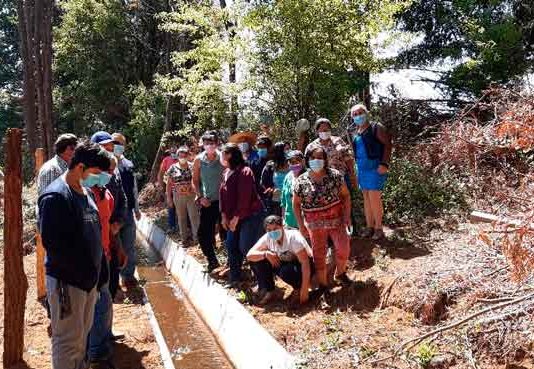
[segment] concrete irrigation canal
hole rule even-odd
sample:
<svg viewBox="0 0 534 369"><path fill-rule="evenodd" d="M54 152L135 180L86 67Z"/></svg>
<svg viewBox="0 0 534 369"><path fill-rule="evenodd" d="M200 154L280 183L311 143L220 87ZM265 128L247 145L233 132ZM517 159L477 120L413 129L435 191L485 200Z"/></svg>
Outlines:
<svg viewBox="0 0 534 369"><path fill-rule="evenodd" d="M204 273L200 264L190 256L147 218L143 217L138 224L137 246L144 262L138 268L139 277L143 284L147 298L147 307L152 327L160 348L163 361L166 369L180 368L187 369L234 369L284 369L293 367L293 359L287 352L250 314L246 309L208 276Z"/></svg>

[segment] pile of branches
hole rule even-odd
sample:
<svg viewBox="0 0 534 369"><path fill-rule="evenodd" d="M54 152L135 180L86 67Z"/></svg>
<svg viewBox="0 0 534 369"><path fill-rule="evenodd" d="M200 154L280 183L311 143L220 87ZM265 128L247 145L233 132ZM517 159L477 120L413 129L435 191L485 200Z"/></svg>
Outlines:
<svg viewBox="0 0 534 369"><path fill-rule="evenodd" d="M418 149L413 151L419 161L436 172L446 172L455 174L462 189L471 196L474 208L514 220L495 225L497 237L481 236L487 244L498 243L512 267L512 272L516 280L524 280L534 273L534 102L534 96L523 93L517 88L492 87L484 92L483 96L474 103L466 107L457 115L441 125L439 130L433 137L418 145Z"/></svg>

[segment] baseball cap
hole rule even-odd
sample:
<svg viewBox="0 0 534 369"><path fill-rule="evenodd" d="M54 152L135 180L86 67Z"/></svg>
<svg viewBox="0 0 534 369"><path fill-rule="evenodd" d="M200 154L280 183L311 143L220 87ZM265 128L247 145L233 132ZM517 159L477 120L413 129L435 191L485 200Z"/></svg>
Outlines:
<svg viewBox="0 0 534 369"><path fill-rule="evenodd" d="M101 145L114 142L113 138L112 137L108 132L103 131L99 131L95 133L91 137L90 141Z"/></svg>

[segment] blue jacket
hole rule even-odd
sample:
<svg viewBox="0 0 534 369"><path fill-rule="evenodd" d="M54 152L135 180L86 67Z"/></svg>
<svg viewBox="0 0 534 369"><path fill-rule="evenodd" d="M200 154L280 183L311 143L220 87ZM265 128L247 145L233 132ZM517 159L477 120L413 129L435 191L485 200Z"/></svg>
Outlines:
<svg viewBox="0 0 534 369"><path fill-rule="evenodd" d="M59 177L46 188L45 192L38 198L39 214L38 222L44 248L48 251L45 265L47 274L65 283L88 292L97 286L103 258L103 250L101 240L101 226L97 207L91 195L87 196L88 206L85 210L76 199L74 192L66 182L63 177Z"/></svg>

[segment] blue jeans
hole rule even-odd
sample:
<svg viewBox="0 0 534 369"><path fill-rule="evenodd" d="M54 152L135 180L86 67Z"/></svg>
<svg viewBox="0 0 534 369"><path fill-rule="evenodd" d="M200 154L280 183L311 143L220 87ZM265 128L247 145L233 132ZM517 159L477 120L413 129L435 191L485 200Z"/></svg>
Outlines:
<svg viewBox="0 0 534 369"><path fill-rule="evenodd" d="M302 282L302 268L299 260L288 262L282 262L278 268L274 268L269 261L264 259L260 261L251 263L251 267L258 281L259 289L264 289L268 291L273 291L275 288L274 276L277 275L286 283L290 285L295 289L300 289ZM314 266L312 257L309 261L310 265L310 277L314 272Z"/></svg>
<svg viewBox="0 0 534 369"><path fill-rule="evenodd" d="M226 246L228 254L228 262L230 269L230 282L237 282L241 280L241 270L243 261L249 251L259 239L263 233L263 222L265 215L263 210L240 221L235 232L229 231L227 233Z"/></svg>
<svg viewBox="0 0 534 369"><path fill-rule="evenodd" d="M173 207L171 208L167 208L167 212L168 224L169 230L175 231L176 229L176 215L175 208Z"/></svg>
<svg viewBox="0 0 534 369"><path fill-rule="evenodd" d="M127 216L127 217L123 226L120 231L120 236L123 249L127 257L127 262L126 266L122 269L120 274L124 280L133 279L136 265L136 251L135 247L136 233L136 224L134 218L133 210L129 210Z"/></svg>
<svg viewBox="0 0 534 369"><path fill-rule="evenodd" d="M88 354L90 361L97 361L110 359L111 353L111 346L112 308L112 298L107 283L100 288L100 289L95 307L93 324L89 333L88 348Z"/></svg>

